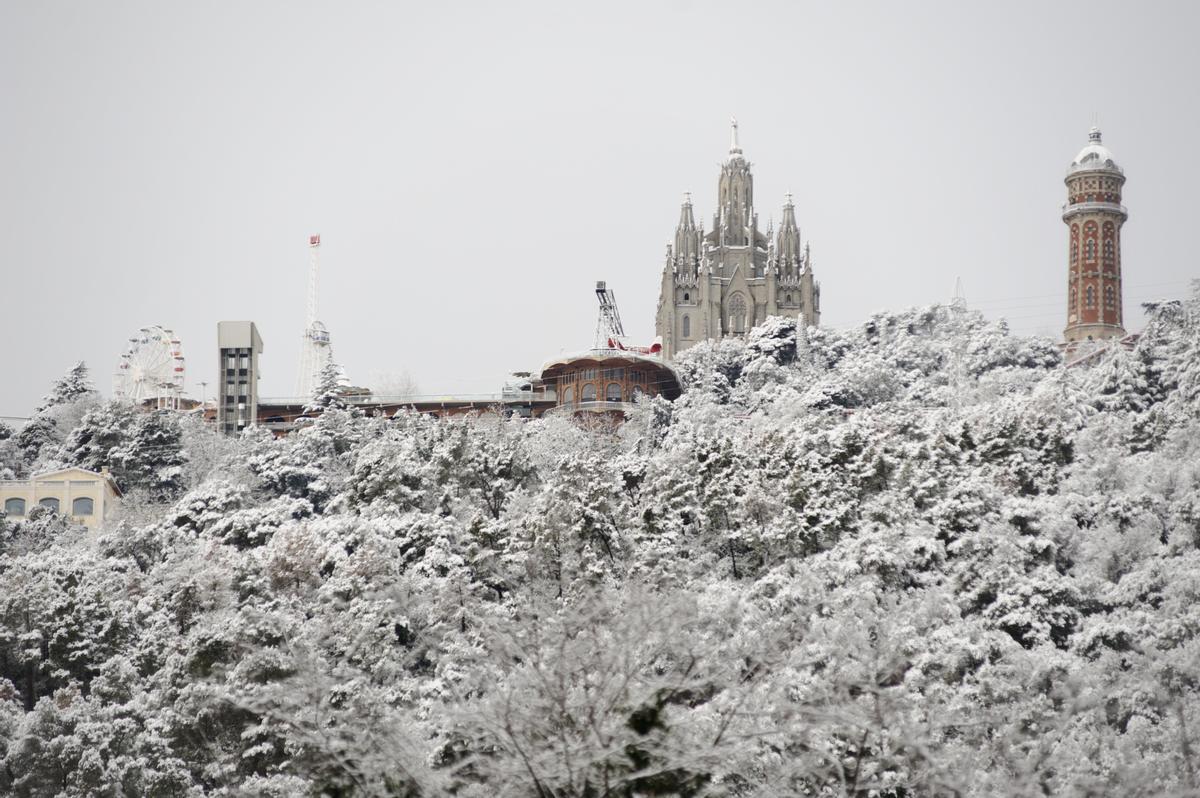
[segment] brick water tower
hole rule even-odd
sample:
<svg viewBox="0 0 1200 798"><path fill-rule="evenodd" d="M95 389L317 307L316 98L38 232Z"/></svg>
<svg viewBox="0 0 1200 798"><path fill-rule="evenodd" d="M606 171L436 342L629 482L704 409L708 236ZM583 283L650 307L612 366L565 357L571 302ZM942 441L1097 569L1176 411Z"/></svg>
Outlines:
<svg viewBox="0 0 1200 798"><path fill-rule="evenodd" d="M1120 202L1125 177L1110 151L1101 142L1101 131L1094 126L1089 133L1089 141L1070 165L1065 181L1068 189L1068 203L1064 205L1062 218L1069 228L1069 274L1067 320L1063 336L1068 343L1124 337L1122 301L1121 255L1121 229L1128 216L1127 210Z"/></svg>

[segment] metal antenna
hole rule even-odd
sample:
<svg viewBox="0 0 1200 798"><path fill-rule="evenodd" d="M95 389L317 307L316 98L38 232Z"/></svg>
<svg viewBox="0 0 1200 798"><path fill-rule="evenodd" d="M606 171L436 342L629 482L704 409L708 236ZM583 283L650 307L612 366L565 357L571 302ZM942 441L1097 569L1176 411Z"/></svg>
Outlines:
<svg viewBox="0 0 1200 798"><path fill-rule="evenodd" d="M320 234L310 236L310 263L305 324L306 330L312 327L317 318L317 291L319 263Z"/></svg>
<svg viewBox="0 0 1200 798"><path fill-rule="evenodd" d="M303 398L311 397L317 377L326 364L331 360L331 339L327 328L317 319L317 311L320 234L309 236L310 260L309 279L306 312L306 323L302 338L300 367L297 382L296 395Z"/></svg>

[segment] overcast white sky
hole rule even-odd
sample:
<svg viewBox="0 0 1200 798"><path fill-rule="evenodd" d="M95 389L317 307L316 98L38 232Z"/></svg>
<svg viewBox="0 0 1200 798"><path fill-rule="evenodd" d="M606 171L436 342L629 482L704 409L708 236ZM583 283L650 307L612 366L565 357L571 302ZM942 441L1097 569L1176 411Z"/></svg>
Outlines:
<svg viewBox="0 0 1200 798"><path fill-rule="evenodd" d="M1060 219L1064 172L1098 113L1105 140L1127 173L1124 263L1127 327L1141 327L1140 300L1181 295L1198 270L1192 242L1200 161L1191 151L1199 126L1200 4L1105 2L705 3L376 3L4 2L0 2L0 320L5 364L0 381L0 415L27 415L54 378L82 357L105 393L128 336L149 323L175 328L185 342L191 391L214 373L217 320L252 318L264 335L263 395L293 392L304 316L308 234L322 234L321 316L332 332L335 357L360 385L377 372L409 372L426 393L496 391L507 373L590 344L595 324L594 280L613 286L631 338L650 340L664 252L687 189L708 226L731 115L738 116L763 226L792 190L803 235L811 240L827 326L849 327L874 311L949 299L960 275L969 303L1023 331L1059 335L1064 322L1066 231Z"/></svg>

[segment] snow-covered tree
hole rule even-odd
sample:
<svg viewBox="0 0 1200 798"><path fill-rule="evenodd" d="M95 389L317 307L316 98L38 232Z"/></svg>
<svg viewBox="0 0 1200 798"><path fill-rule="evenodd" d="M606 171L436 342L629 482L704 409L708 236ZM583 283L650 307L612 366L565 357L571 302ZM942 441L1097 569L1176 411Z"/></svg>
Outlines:
<svg viewBox="0 0 1200 798"><path fill-rule="evenodd" d="M343 388L345 380L342 368L330 358L319 372L312 396L304 408L305 412L313 412L332 408L337 409L346 408Z"/></svg>
<svg viewBox="0 0 1200 798"><path fill-rule="evenodd" d="M50 392L36 409L36 413L42 413L55 406L68 404L87 397L93 397L98 395L89 375L89 369L83 361L79 361L65 373L63 377L56 381Z"/></svg>
<svg viewBox="0 0 1200 798"><path fill-rule="evenodd" d="M850 330L804 329L774 318L742 337L696 345L675 362L687 390L678 400L641 399L619 432L589 429L565 419L368 417L342 404L332 371L313 423L281 440L261 431L219 440L201 425L79 398L43 411L11 439L15 473L52 464L109 467L140 499L92 534L41 508L0 520L0 793L201 795L714 796L1179 796L1194 794L1200 773L1200 298L1156 304L1144 337L1130 352L1114 346L1086 367L1065 368L1053 341L1020 336L963 308L938 306L875 315Z"/></svg>
<svg viewBox="0 0 1200 798"><path fill-rule="evenodd" d="M51 453L62 440L60 431L56 420L49 415L37 414L23 426L15 438L17 448L20 452L22 463L26 469L32 469L38 462L44 452Z"/></svg>
<svg viewBox="0 0 1200 798"><path fill-rule="evenodd" d="M161 411L143 412L124 402L109 402L90 411L72 431L63 445L62 464L98 471L108 468L123 490L145 490L151 499L161 501L175 498L183 488L183 465L187 459L182 447L182 431L177 414Z"/></svg>

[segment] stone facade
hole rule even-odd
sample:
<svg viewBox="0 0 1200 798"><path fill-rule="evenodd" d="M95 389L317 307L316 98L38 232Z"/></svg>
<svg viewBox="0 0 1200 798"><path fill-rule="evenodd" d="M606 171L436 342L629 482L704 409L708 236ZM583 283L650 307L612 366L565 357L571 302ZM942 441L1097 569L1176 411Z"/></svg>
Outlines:
<svg viewBox="0 0 1200 798"><path fill-rule="evenodd" d="M1128 216L1126 208L1120 204L1124 179L1123 171L1115 162L1112 154L1102 143L1099 128L1091 128L1088 144L1070 165L1065 181L1068 189L1068 203L1064 205L1062 219L1069 229L1067 323L1063 336L1068 343L1124 337L1121 274L1121 228Z"/></svg>
<svg viewBox="0 0 1200 798"><path fill-rule="evenodd" d="M722 166L718 186L718 205L709 234L695 224L690 193L684 199L673 245L668 247L656 320L656 334L661 338L664 356L668 359L702 340L741 335L770 315L795 316L810 327L820 324L820 288L813 275L809 246L802 243L790 194L785 202L779 231L760 232L753 201L753 175L739 145L736 120L732 124L730 155Z"/></svg>
<svg viewBox="0 0 1200 798"><path fill-rule="evenodd" d="M107 469L98 472L73 467L56 471L40 473L24 480L0 480L0 506L11 521L23 521L34 507L41 505L63 516L69 516L73 522L93 528L100 527L115 507L121 494Z"/></svg>

